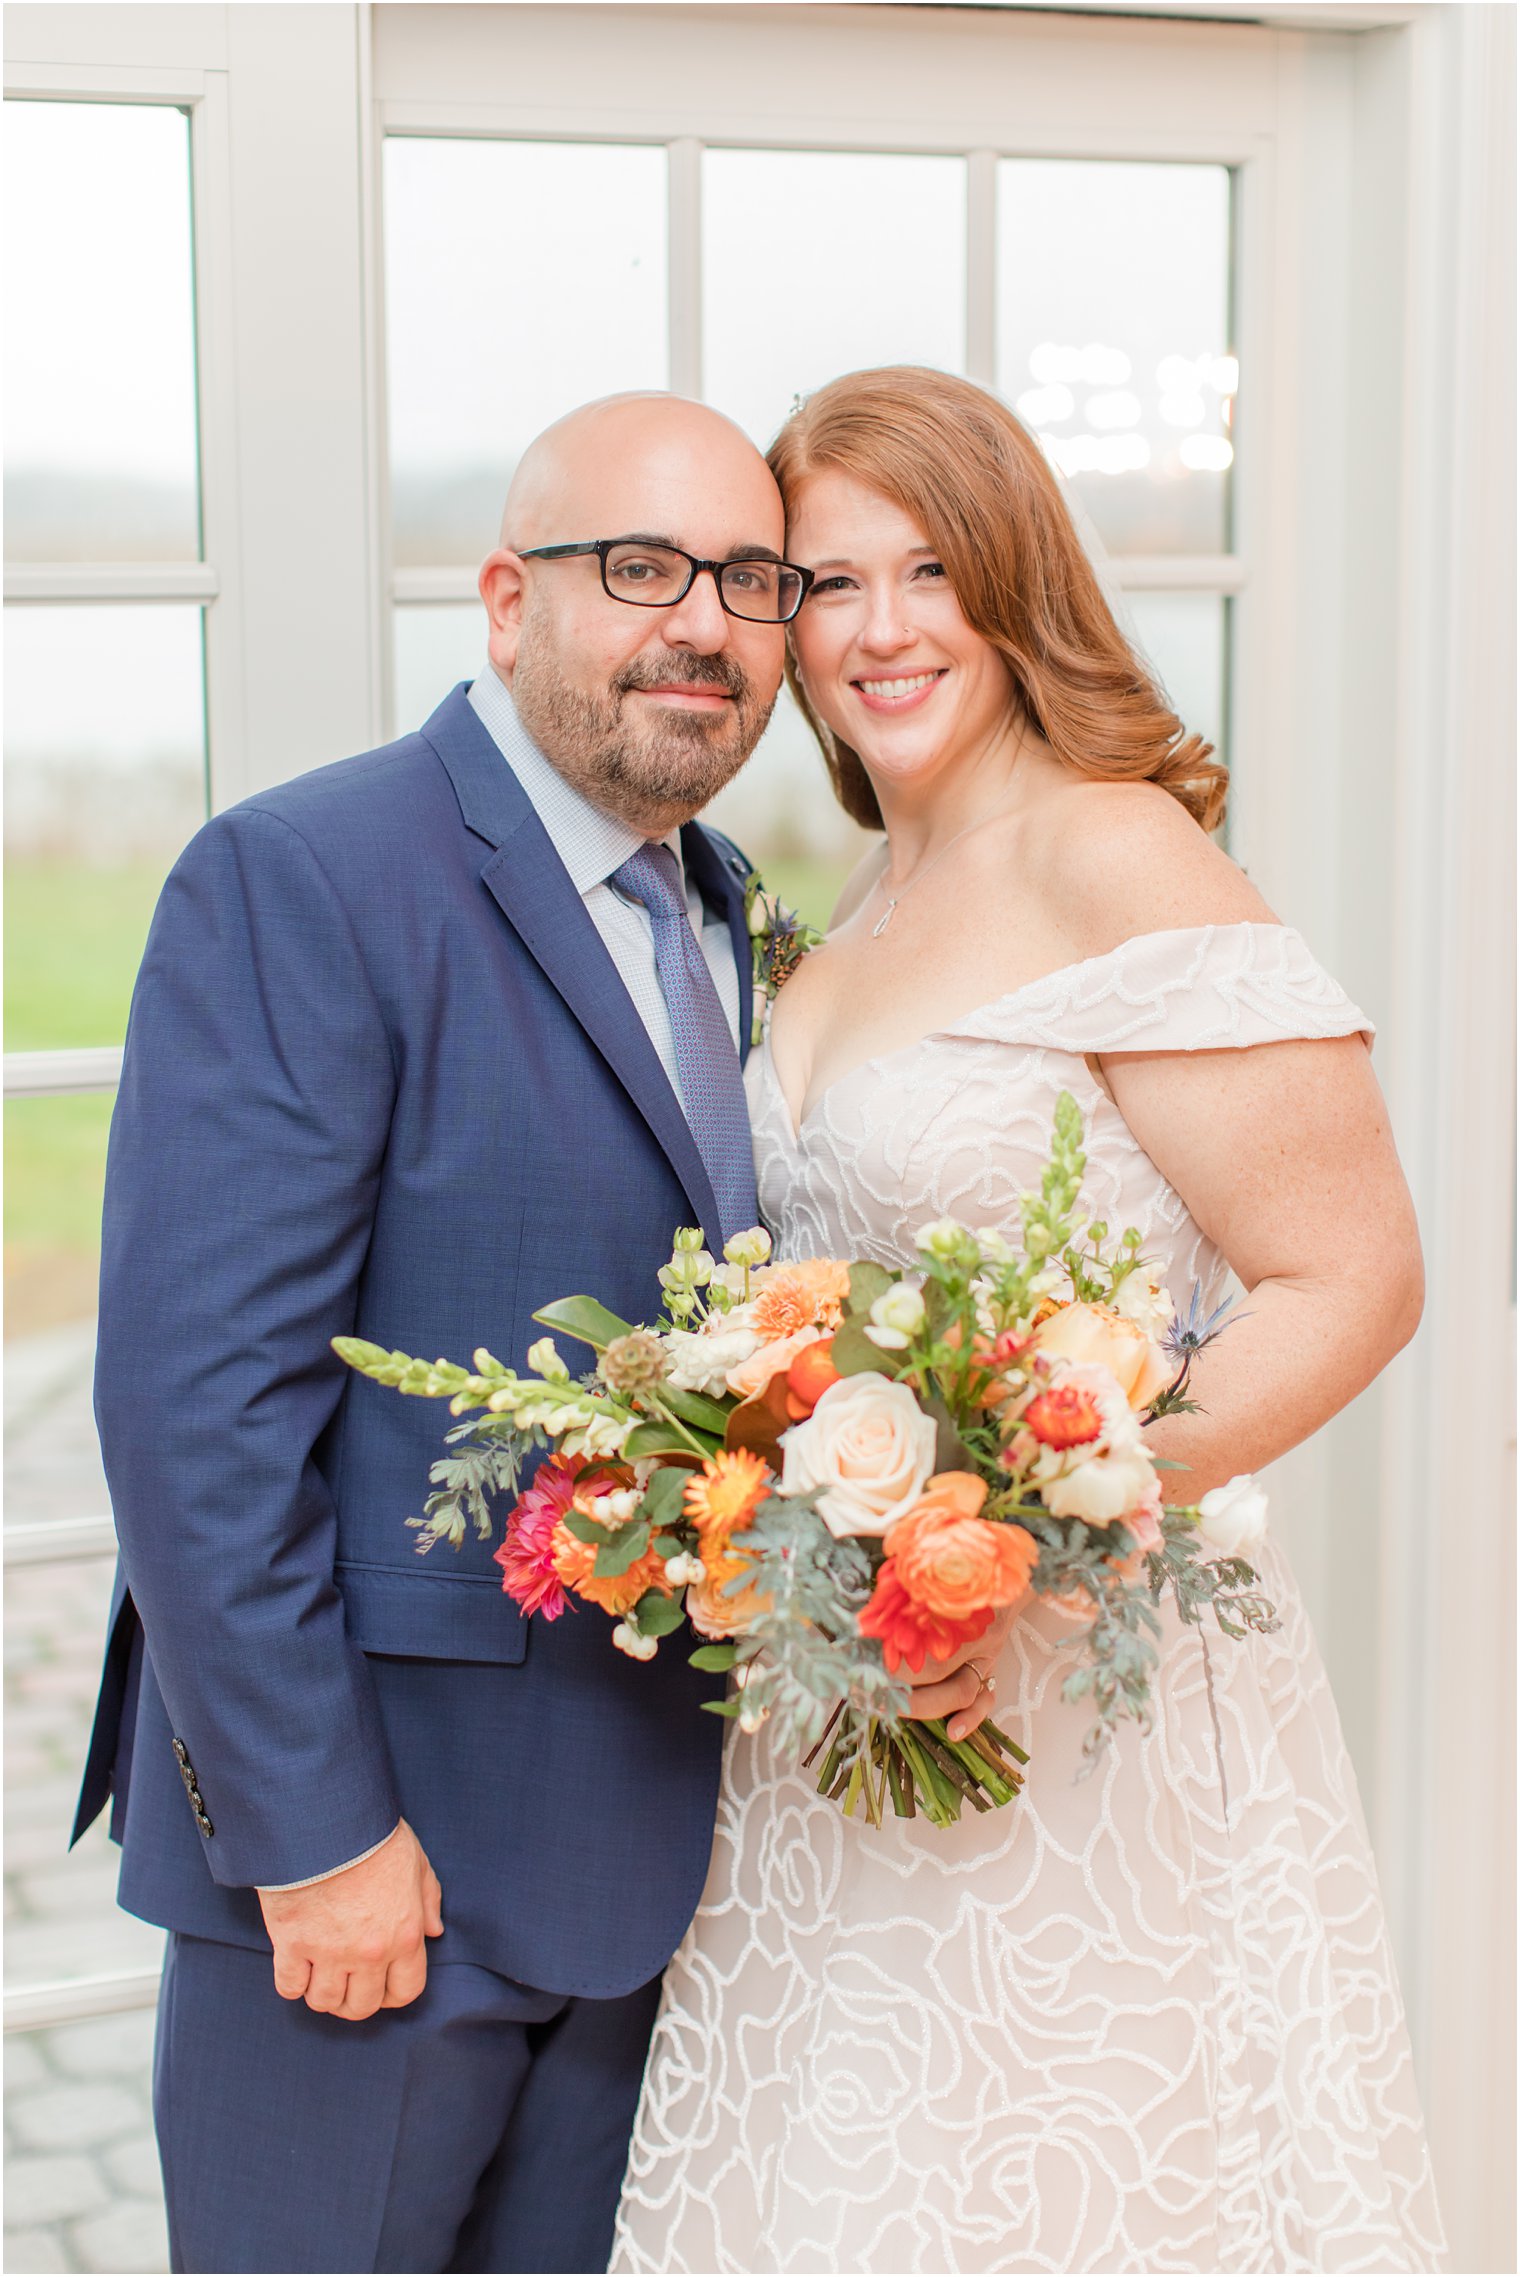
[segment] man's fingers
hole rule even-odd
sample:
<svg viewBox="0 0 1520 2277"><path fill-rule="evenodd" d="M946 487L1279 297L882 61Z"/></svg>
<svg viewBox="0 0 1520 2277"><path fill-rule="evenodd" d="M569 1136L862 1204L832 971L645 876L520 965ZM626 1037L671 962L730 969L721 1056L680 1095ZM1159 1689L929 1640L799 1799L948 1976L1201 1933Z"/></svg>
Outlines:
<svg viewBox="0 0 1520 2277"><path fill-rule="evenodd" d="M380 2004L384 2008L399 2008L410 2004L424 1990L427 1974L427 1958L425 1945L420 1945L415 1953L392 1961L386 1974L383 1997Z"/></svg>
<svg viewBox="0 0 1520 2277"><path fill-rule="evenodd" d="M441 1910L441 1886L435 1873L429 1867L424 1880L423 1893L426 1935L439 1936L444 1931Z"/></svg>
<svg viewBox="0 0 1520 2277"><path fill-rule="evenodd" d="M348 1969L323 1960L312 1965L310 1982L305 1993L306 2004L315 2011L323 2013L336 2013L342 2006L346 1995L349 1978Z"/></svg>
<svg viewBox="0 0 1520 2277"><path fill-rule="evenodd" d="M347 2021L362 2021L376 2013L383 2003L387 1975L382 1967L364 1966L349 1972L345 1995L341 2004L333 2013Z"/></svg>
<svg viewBox="0 0 1520 2277"><path fill-rule="evenodd" d="M282 1955L277 1952L274 1958L274 1976L275 1988L282 1998L299 2001L305 1995L311 1975L311 1962L304 1957Z"/></svg>

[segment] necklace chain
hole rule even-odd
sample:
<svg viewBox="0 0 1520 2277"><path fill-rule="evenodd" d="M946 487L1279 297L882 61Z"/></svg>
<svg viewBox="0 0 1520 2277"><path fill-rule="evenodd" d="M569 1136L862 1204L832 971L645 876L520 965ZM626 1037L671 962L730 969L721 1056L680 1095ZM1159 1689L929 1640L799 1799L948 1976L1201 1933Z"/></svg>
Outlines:
<svg viewBox="0 0 1520 2277"><path fill-rule="evenodd" d="M875 885L880 888L887 903L886 911L872 929L871 939L878 938L888 927L899 903L954 847L962 838L989 824L1007 811L1013 802L1009 800L988 814L964 826L938 852L912 872L896 895L886 895L884 876L876 878Z"/></svg>

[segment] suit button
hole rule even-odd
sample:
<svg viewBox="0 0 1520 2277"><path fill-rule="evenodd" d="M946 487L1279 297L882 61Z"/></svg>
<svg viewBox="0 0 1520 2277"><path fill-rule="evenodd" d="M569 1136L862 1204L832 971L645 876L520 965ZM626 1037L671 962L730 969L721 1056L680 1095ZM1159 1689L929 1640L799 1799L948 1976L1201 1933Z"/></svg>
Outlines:
<svg viewBox="0 0 1520 2277"><path fill-rule="evenodd" d="M187 1792L193 1796L196 1785L195 1775L188 1765L180 1765L180 1775L184 1786Z"/></svg>
<svg viewBox="0 0 1520 2277"><path fill-rule="evenodd" d="M176 1736L172 1742L173 1753L181 1767L185 1766L188 1762L188 1751L183 1741Z"/></svg>
<svg viewBox="0 0 1520 2277"><path fill-rule="evenodd" d="M214 1833L214 1827L206 1813L202 1810L196 1814L196 1822L203 1837L209 1839Z"/></svg>

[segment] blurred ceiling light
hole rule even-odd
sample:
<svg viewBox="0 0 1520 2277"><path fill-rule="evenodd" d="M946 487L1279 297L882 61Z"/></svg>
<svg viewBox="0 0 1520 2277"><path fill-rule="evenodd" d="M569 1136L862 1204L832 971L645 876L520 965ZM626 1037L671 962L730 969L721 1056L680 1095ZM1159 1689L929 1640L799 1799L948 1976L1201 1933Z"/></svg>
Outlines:
<svg viewBox="0 0 1520 2277"><path fill-rule="evenodd" d="M1227 439L1217 436L1189 435L1180 443L1179 452L1183 464L1196 471L1224 472L1233 462L1233 446Z"/></svg>
<svg viewBox="0 0 1520 2277"><path fill-rule="evenodd" d="M1142 408L1138 398L1126 389L1089 396L1084 408L1084 414L1089 426L1102 430L1117 430L1136 426L1142 417Z"/></svg>
<svg viewBox="0 0 1520 2277"><path fill-rule="evenodd" d="M1129 356L1120 350L1092 342L1081 352L1082 366L1079 376L1091 385L1120 388L1131 376L1132 365Z"/></svg>
<svg viewBox="0 0 1520 2277"><path fill-rule="evenodd" d="M1206 413L1203 397L1195 391L1175 390L1162 395L1158 407L1160 417L1169 425L1180 428L1195 428L1203 423Z"/></svg>
<svg viewBox="0 0 1520 2277"><path fill-rule="evenodd" d="M1030 352L1028 364L1031 375L1042 386L1075 380L1080 377L1080 350L1051 342L1041 342Z"/></svg>
<svg viewBox="0 0 1520 2277"><path fill-rule="evenodd" d="M1139 471L1150 463L1150 446L1144 437L1136 434L1097 436L1090 434L1064 436L1042 433L1038 438L1048 457L1063 475L1094 473L1115 474Z"/></svg>
<svg viewBox="0 0 1520 2277"><path fill-rule="evenodd" d="M1192 360L1173 353L1163 358L1156 367L1156 382L1166 395L1197 392L1200 376L1198 365Z"/></svg>
<svg viewBox="0 0 1520 2277"><path fill-rule="evenodd" d="M1216 391L1225 396L1232 396L1239 390L1239 360L1230 354L1210 359L1200 359L1201 375Z"/></svg>
<svg viewBox="0 0 1520 2277"><path fill-rule="evenodd" d="M1027 389L1018 397L1015 408L1022 419L1035 428L1052 424L1071 418L1074 408L1074 399L1069 389L1061 384Z"/></svg>

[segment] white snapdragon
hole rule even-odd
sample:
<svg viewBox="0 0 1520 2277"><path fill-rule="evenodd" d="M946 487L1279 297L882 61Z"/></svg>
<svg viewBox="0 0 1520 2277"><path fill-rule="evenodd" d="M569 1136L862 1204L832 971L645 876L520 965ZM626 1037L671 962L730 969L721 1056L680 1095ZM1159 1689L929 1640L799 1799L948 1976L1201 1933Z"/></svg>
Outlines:
<svg viewBox="0 0 1520 2277"><path fill-rule="evenodd" d="M968 1261L976 1246L976 1238L959 1221L947 1216L923 1226L915 1236L916 1247L942 1262Z"/></svg>
<svg viewBox="0 0 1520 2277"><path fill-rule="evenodd" d="M870 1308L870 1325L865 1328L865 1335L880 1348L886 1350L903 1350L922 1328L925 1317L925 1304L921 1291L907 1284L899 1283L890 1288L874 1301Z"/></svg>
<svg viewBox="0 0 1520 2277"><path fill-rule="evenodd" d="M1223 1486L1204 1494L1199 1504L1199 1529L1211 1546L1226 1556L1247 1556L1260 1547L1267 1529L1268 1496L1253 1474L1239 1474Z"/></svg>
<svg viewBox="0 0 1520 2277"><path fill-rule="evenodd" d="M570 1382L570 1370L559 1354L552 1337L545 1336L534 1343L527 1352L527 1366L547 1381L563 1384Z"/></svg>
<svg viewBox="0 0 1520 2277"><path fill-rule="evenodd" d="M770 1258L772 1249L771 1235L762 1227L753 1227L737 1233L729 1239L724 1248L724 1258L729 1265L744 1268L757 1268L764 1265Z"/></svg>

